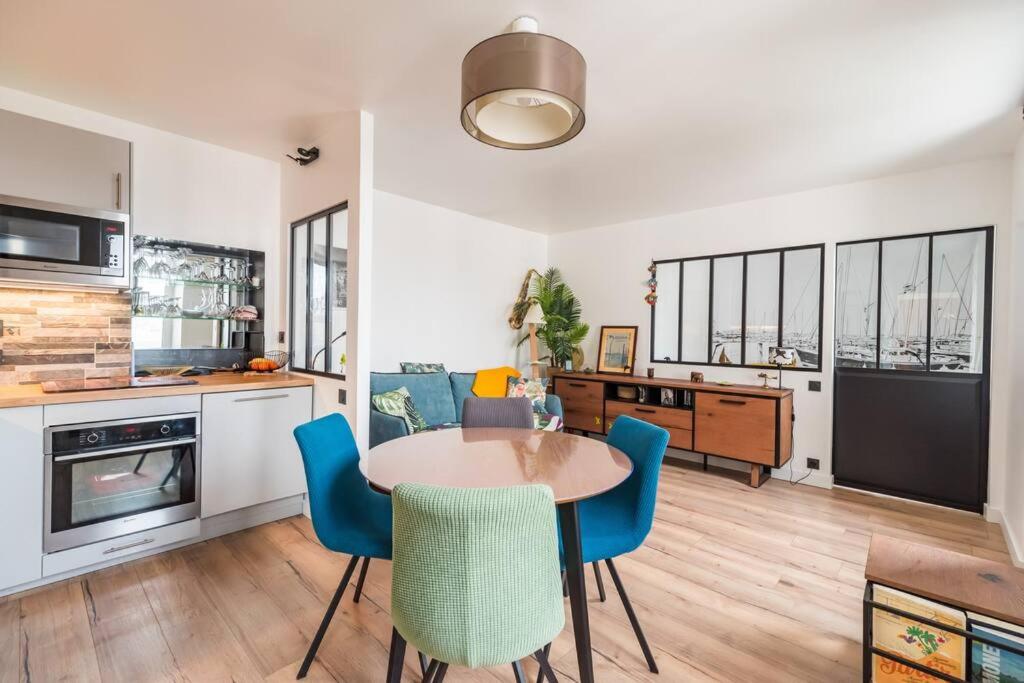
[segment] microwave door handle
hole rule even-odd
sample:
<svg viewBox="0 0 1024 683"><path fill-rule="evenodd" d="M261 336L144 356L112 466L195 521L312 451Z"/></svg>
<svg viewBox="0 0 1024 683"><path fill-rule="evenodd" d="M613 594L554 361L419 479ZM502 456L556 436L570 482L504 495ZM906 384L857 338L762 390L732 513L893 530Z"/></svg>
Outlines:
<svg viewBox="0 0 1024 683"><path fill-rule="evenodd" d="M142 442L129 446L58 456L53 458L54 462L66 462L90 458L98 456L119 454L120 453L143 453L147 451L165 447L191 444L197 442L196 437L176 440L149 442Z"/></svg>
<svg viewBox="0 0 1024 683"><path fill-rule="evenodd" d="M115 198L115 208L120 211L121 207L122 183L122 175L119 171L115 176L116 193Z"/></svg>

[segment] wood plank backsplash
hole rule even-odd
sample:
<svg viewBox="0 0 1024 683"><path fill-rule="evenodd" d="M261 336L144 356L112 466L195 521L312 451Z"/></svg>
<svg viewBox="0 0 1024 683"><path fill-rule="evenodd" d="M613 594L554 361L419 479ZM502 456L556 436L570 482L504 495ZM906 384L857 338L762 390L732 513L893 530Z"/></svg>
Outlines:
<svg viewBox="0 0 1024 683"><path fill-rule="evenodd" d="M0 366L0 385L36 383L49 380L129 377L131 370L131 303L129 294L82 291L0 288L0 350L3 356Z"/></svg>

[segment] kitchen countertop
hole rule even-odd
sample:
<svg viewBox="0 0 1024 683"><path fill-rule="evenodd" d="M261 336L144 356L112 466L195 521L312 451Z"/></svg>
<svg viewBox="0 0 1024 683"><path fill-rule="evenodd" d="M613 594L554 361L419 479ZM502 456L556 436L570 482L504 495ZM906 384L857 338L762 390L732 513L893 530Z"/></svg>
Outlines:
<svg viewBox="0 0 1024 683"><path fill-rule="evenodd" d="M309 386L313 386L313 378L299 373L278 372L264 375L244 375L240 373L226 373L193 377L197 384L183 385L124 388L58 393L44 393L39 384L0 386L0 408L76 403L122 399L169 396Z"/></svg>

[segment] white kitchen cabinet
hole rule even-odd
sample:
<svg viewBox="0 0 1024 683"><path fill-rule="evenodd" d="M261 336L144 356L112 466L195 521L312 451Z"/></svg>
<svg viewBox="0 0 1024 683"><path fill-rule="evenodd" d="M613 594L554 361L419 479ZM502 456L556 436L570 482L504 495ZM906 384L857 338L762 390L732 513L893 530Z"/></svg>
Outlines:
<svg viewBox="0 0 1024 683"><path fill-rule="evenodd" d="M0 194L22 197L80 207L129 213L131 144L127 141L7 111L0 111Z"/></svg>
<svg viewBox="0 0 1024 683"><path fill-rule="evenodd" d="M211 394L204 395L202 401L201 474L201 517L206 517L302 493L306 490L304 471L300 453L292 433L294 428L312 419L312 387L293 388Z"/></svg>
<svg viewBox="0 0 1024 683"><path fill-rule="evenodd" d="M42 578L43 500L43 409L39 406L0 409L0 468L3 472L0 482L0 519L5 520L0 526L0 552L4 558L0 562L0 590Z"/></svg>

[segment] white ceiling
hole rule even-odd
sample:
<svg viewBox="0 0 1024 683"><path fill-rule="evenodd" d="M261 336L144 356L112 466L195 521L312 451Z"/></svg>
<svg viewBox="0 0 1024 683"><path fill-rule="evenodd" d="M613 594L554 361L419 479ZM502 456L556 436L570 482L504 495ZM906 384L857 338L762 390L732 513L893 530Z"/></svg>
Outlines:
<svg viewBox="0 0 1024 683"><path fill-rule="evenodd" d="M0 0L0 84L270 158L314 139L321 124L335 112L362 108L375 114L376 188L544 233L624 221L1008 153L1020 131L1024 73L1024 1L1014 0L650 0L631 2L600 0L258 0ZM522 13L537 16L543 30L578 46L588 61L587 125L577 139L557 148L528 152L493 149L469 138L458 124L460 61L468 49Z"/></svg>

